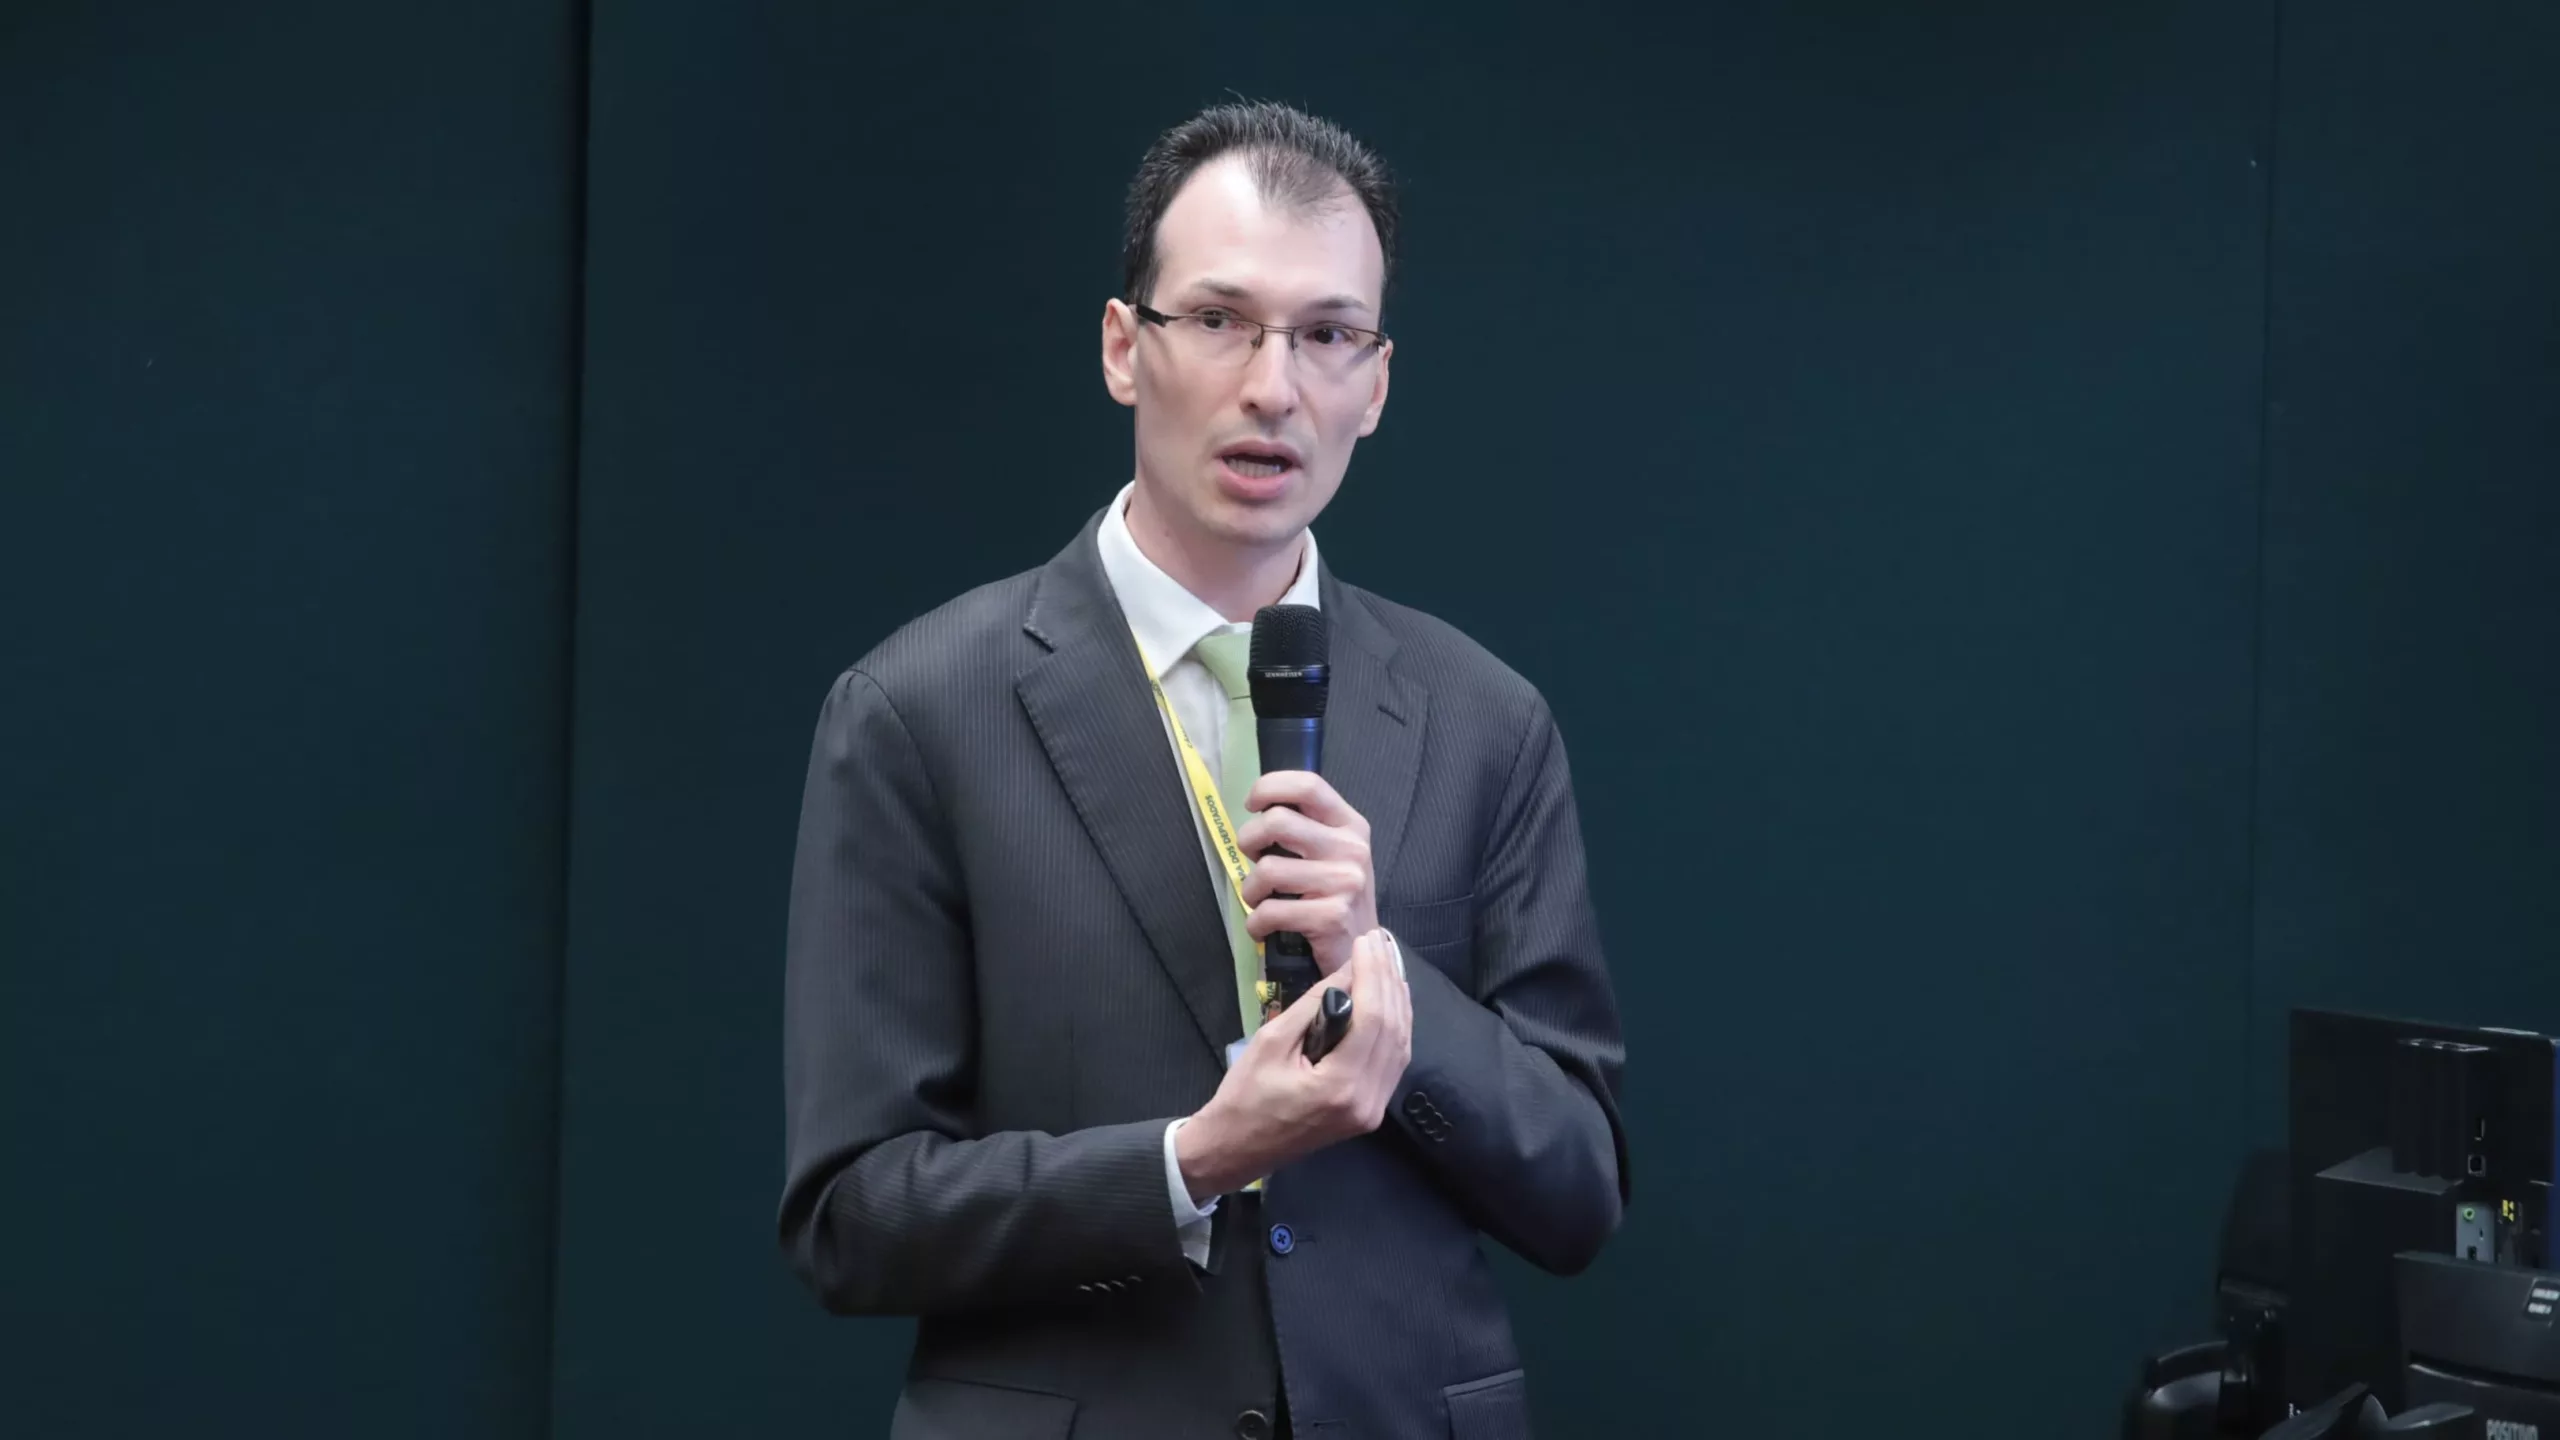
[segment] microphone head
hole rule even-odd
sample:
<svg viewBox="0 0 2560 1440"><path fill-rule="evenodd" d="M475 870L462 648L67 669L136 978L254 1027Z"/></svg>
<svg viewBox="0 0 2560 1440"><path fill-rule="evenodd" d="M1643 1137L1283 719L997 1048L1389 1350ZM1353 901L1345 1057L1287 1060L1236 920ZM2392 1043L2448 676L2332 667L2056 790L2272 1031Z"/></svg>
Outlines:
<svg viewBox="0 0 2560 1440"><path fill-rule="evenodd" d="M1248 674L1256 714L1261 717L1315 719L1324 716L1329 688L1327 619L1320 609L1306 605L1269 605L1257 611L1250 639Z"/></svg>
<svg viewBox="0 0 2560 1440"><path fill-rule="evenodd" d="M1307 605L1276 604L1262 607L1256 614L1250 638L1249 669L1302 668L1327 662L1328 637L1327 618L1319 608Z"/></svg>

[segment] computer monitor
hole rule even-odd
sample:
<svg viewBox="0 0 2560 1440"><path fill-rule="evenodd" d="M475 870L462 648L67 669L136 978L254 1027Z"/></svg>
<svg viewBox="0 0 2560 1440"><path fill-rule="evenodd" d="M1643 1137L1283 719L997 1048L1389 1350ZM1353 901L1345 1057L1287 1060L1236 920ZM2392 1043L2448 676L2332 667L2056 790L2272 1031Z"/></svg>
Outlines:
<svg viewBox="0 0 2560 1440"><path fill-rule="evenodd" d="M2404 1408L2394 1257L2405 1251L2457 1256L2500 1265L2541 1269L2560 1222L2554 1211L2553 1160L2560 1143L2560 1105L2555 1105L2555 1041L2529 1032L2300 1009L2291 1016L2289 1130L2292 1279L2285 1329L2285 1387L2288 1400L2308 1409L2356 1382L2368 1383L2392 1412Z"/></svg>

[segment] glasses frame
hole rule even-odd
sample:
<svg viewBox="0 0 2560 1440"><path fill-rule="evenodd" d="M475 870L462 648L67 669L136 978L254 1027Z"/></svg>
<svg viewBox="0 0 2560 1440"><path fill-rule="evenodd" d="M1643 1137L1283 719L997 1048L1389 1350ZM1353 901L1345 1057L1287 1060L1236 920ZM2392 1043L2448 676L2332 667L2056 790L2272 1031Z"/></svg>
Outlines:
<svg viewBox="0 0 2560 1440"><path fill-rule="evenodd" d="M1288 336L1291 355L1299 352L1298 331L1329 326L1370 338L1359 353L1362 358L1382 353L1393 342L1385 331L1332 320L1313 321L1294 326L1275 325L1254 320L1223 308L1174 314L1161 313L1143 302L1131 302L1131 309L1142 322L1170 329L1172 322L1184 320L1196 321L1213 312L1234 324L1252 331L1251 350L1258 351L1269 334L1277 332Z"/></svg>

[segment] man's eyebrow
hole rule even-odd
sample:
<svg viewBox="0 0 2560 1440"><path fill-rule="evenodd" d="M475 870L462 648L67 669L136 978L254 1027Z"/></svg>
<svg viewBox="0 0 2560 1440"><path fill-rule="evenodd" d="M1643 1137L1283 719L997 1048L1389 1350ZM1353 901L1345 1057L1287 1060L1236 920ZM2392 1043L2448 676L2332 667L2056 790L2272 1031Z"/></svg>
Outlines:
<svg viewBox="0 0 2560 1440"><path fill-rule="evenodd" d="M1232 282L1214 278L1201 278L1185 286L1182 293L1203 292L1224 299L1246 302L1256 297L1249 288ZM1305 307L1309 311L1357 311L1370 309L1367 301L1349 294L1334 294L1317 299Z"/></svg>

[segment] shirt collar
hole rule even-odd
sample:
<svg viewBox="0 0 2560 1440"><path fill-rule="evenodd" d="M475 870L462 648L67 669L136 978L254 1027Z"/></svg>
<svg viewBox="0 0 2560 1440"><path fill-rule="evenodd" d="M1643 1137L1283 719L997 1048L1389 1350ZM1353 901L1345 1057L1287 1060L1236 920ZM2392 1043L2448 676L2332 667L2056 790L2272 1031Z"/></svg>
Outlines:
<svg viewBox="0 0 2560 1440"><path fill-rule="evenodd" d="M1097 544L1105 574L1158 681L1207 635L1220 630L1250 631L1250 622L1229 622L1144 555L1128 528L1124 513L1135 486L1132 480L1113 499L1098 529ZM1278 603L1319 607L1319 569L1315 537L1309 529L1296 578Z"/></svg>

